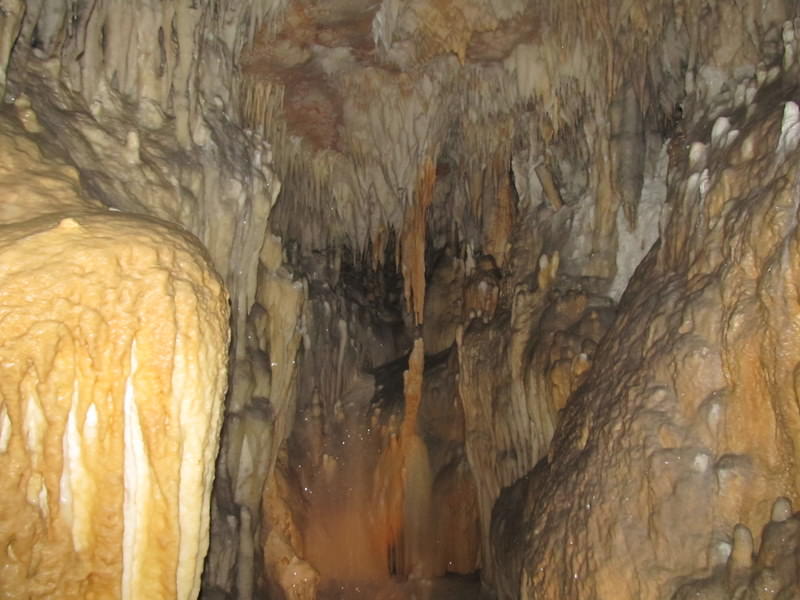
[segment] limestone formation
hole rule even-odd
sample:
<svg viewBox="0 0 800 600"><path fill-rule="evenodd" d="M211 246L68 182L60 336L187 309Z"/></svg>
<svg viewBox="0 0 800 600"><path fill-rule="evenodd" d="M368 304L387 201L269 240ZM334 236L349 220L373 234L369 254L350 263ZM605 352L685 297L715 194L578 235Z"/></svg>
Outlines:
<svg viewBox="0 0 800 600"><path fill-rule="evenodd" d="M710 577L684 583L671 598L675 600L723 598L773 598L784 600L795 598L800 590L797 579L798 530L800 523L798 516L792 513L792 507L787 498L777 498L773 506L771 518L762 530L760 547L754 552L752 533L741 523L734 528L731 540L720 540L716 549L718 562Z"/></svg>
<svg viewBox="0 0 800 600"><path fill-rule="evenodd" d="M406 0L133 0L0 0L0 228L8 238L0 264L43 297L76 296L37 310L34 296L14 309L41 321L5 351L0 446L0 475L18 472L16 491L0 501L0 545L0 595L52 596L55 583L65 596L252 598L479 597L602 600L794 597L797 583L792 505L797 503L797 226L800 8L794 0ZM187 320L211 324L192 340L225 339L222 283L230 293L229 373L212 496L208 497L225 358L218 350L197 354L212 399L194 422L204 435L171 434L178 382L156 358L177 365ZM110 428L100 467L88 448L69 445L119 412L131 427ZM203 478L156 477L156 468L179 473L181 453L148 450L153 445L203 453ZM139 431L149 463L133 477L124 450ZM159 398L158 409L140 409L139 430L125 410L132 399ZM176 517L149 522L144 498ZM92 500L100 480L114 499L100 506ZM182 485L195 485L194 503L176 503ZM135 517L144 530L134 545L127 524ZM106 365L99 349L113 343L119 351ZM0 280L0 298L24 284ZM140 310L167 319L124 319ZM172 540L150 547L155 530ZM149 293L126 293L137 280ZM67 384L95 376L93 387Z"/></svg>
<svg viewBox="0 0 800 600"><path fill-rule="evenodd" d="M196 239L163 222L109 211L81 197L76 169L44 157L37 143L6 115L0 115L0 187L4 195L0 218L0 319L4 323L0 343L0 472L6 487L0 497L0 596L4 598L197 598L209 538L210 498L221 423L229 336L227 294Z"/></svg>
<svg viewBox="0 0 800 600"><path fill-rule="evenodd" d="M740 580L739 571L751 568L752 536L775 496L797 496L795 374L800 355L795 343L797 255L797 157L795 105L781 78L797 78L794 69L778 73L772 84L765 82L745 105L723 93L706 115L696 115L683 151L677 150L673 158L668 196L673 212L662 228L661 239L640 266L621 302L618 317L596 351L596 360L582 388L568 401L546 462L518 483L494 512L494 547L504 549L497 557L499 597L670 598L683 577L708 575L728 558L728 579ZM519 539L521 529L526 551L514 557L510 541ZM734 530L730 553L717 548ZM504 512L513 498L521 509Z"/></svg>

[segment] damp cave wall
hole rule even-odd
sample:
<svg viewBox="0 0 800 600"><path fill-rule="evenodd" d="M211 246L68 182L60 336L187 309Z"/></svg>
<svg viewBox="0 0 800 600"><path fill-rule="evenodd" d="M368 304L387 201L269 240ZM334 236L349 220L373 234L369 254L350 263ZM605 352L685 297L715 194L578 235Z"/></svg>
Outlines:
<svg viewBox="0 0 800 600"><path fill-rule="evenodd" d="M117 209L156 216L186 227L204 243L231 293L233 334L228 397L211 514L211 545L204 575L205 593L246 599L268 586L313 596L316 584L294 516L276 490L286 488L275 466L314 378L326 411L348 387L366 379L362 353L375 349L374 331L353 314L373 306L332 297L314 291L339 279L344 245L377 272L390 243L402 283L400 318L407 332L419 326L426 350L457 349L455 398L464 414L463 450L474 484L484 582L509 597L632 597L667 598L683 580L710 572L722 560L708 549L724 543L738 521L757 531L776 495L796 498L793 452L793 373L791 293L796 89L794 6L789 2L649 2L601 7L583 2L386 2L374 7L271 2L64 3L8 2L0 19L0 50L6 105L31 135L77 168L86 193ZM660 484L631 491L614 478L633 469ZM697 430L716 406L725 426L712 433ZM304 359L330 358L299 382ZM566 564L547 562L567 538ZM307 574L301 581L288 580L282 561ZM662 457L678 466L659 472ZM441 259L425 260L432 247Z"/></svg>

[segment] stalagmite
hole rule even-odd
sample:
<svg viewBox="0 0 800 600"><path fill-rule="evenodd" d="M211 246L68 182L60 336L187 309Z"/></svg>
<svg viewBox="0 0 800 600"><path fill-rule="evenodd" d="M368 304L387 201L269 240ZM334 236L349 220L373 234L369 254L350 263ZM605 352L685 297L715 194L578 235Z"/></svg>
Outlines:
<svg viewBox="0 0 800 600"><path fill-rule="evenodd" d="M275 428L276 438L264 441L260 431L272 418L262 398L271 391L263 348L272 347L269 341L253 343L247 327L251 311L263 315L256 306L261 251L267 230L266 222L281 186L271 170L272 150L263 137L239 126L231 118L239 109L237 62L244 46L250 43L261 23L274 7L271 2L222 2L170 0L161 3L83 2L50 3L30 0L12 57L7 98L15 99L30 128L45 137L80 171L82 186L104 203L122 211L154 216L183 226L201 239L231 294L232 334L231 390L227 406L233 410L223 437L212 512L211 553L204 572L205 589L232 591L248 569L236 570L237 551L255 545L260 525L259 492L275 458L270 456L288 434L294 405L291 370L294 358L287 356L273 380L280 421ZM291 297L303 292L285 269L269 271L269 280ZM276 351L285 341L281 325L274 326ZM249 513L251 527L240 526L240 517ZM246 514L237 503L243 496L248 500ZM258 577L261 565L256 559L253 574ZM250 435L244 442L236 436L245 431ZM240 535L252 537L250 545ZM251 500L250 488L258 490Z"/></svg>
<svg viewBox="0 0 800 600"><path fill-rule="evenodd" d="M786 498L778 498L773 505L772 518L763 528L760 546L755 554L752 533L745 527L737 524L732 533L732 547L724 569L716 569L709 578L692 580L682 585L671 598L675 600L688 600L692 598L703 600L722 597L794 598L800 590L796 560L800 529L800 519L792 511L791 505ZM775 519L777 512L779 520Z"/></svg>
<svg viewBox="0 0 800 600"><path fill-rule="evenodd" d="M726 582L710 581L706 597L717 597L719 586L729 586L731 594L747 582L752 565L753 534L774 496L797 494L797 476L794 471L796 410L785 405L793 391L799 354L793 333L797 316L793 302L797 243L795 182L798 177L791 138L791 108L767 82L755 98L765 103L757 112L734 114L731 97L723 93L709 113L699 113L680 156L674 158L669 197L674 209L662 227L661 238L628 286L618 318L596 352L597 359L582 388L569 399L551 447L548 463L508 493L527 508L513 516L497 514L495 546L506 547L513 534L508 528L519 517L527 530L544 532L531 540L523 559L504 553L498 561L501 597L515 597L521 570L531 578L530 594L586 596L590 588L597 598L658 598L672 596L686 577L707 577L716 565L690 557L726 557ZM719 143L722 127L713 128L722 106L729 107L723 114L740 133L731 145ZM549 558L566 540L570 543L559 573ZM629 473L641 472L648 484L642 488ZM729 552L718 544L734 531ZM592 548L603 547L603 559L590 556ZM614 525L600 534L596 528L601 523ZM568 520L558 507L571 506Z"/></svg>
<svg viewBox="0 0 800 600"><path fill-rule="evenodd" d="M227 294L196 239L163 222L108 211L81 199L76 172L68 166L43 158L36 144L0 117L0 187L5 191L0 230L0 315L4 323L0 353L2 357L2 421L0 471L10 486L0 498L0 596L24 598L197 598L207 545L210 498L226 382L228 322Z"/></svg>
<svg viewBox="0 0 800 600"><path fill-rule="evenodd" d="M422 392L424 361L424 343L423 339L416 339L409 358L408 369L404 372L403 377L404 410L403 421L400 437L400 444L405 445L414 437L418 435L418 415L422 398Z"/></svg>
<svg viewBox="0 0 800 600"><path fill-rule="evenodd" d="M399 434L391 438L390 445L379 461L376 472L375 500L380 508L378 513L379 531L384 532L383 547L388 559L387 572L393 575L424 577L429 576L433 563L431 534L432 530L431 511L432 477L427 448L419 433L417 423L423 387L424 345L422 339L416 339L403 378L404 409Z"/></svg>
<svg viewBox="0 0 800 600"><path fill-rule="evenodd" d="M418 431L418 415L422 399L424 358L424 343L422 339L416 339L409 360L408 370L403 375L404 391L404 413L399 442L402 456L402 471L403 525L402 533L404 574L420 577L429 576L433 563L430 552L432 548L431 496L433 483L430 468L427 448Z"/></svg>

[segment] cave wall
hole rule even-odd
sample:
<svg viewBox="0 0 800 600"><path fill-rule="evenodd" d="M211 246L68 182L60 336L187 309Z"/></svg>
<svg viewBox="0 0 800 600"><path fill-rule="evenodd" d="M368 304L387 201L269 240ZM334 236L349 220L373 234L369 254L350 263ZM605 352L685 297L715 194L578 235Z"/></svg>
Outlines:
<svg viewBox="0 0 800 600"><path fill-rule="evenodd" d="M620 302L619 315L599 347L584 385L568 402L546 461L507 491L494 510L493 547L504 549L497 558L499 597L669 598L686 578L702 579L722 569L734 574L712 585L685 587L678 597L736 597L756 591L746 581L762 523L768 520L775 497L797 497L796 444L796 322L797 167L796 40L792 21L767 36L781 47L770 69L727 81L709 103L697 103L671 159L668 200L672 207L659 241L637 271ZM794 576L773 579L761 594L793 591ZM792 512L785 507L775 521L782 522Z"/></svg>
<svg viewBox="0 0 800 600"><path fill-rule="evenodd" d="M249 598L267 590L286 597L314 598L320 581L307 546L315 534L306 521L330 514L310 501L295 460L316 473L304 482L314 487L346 468L379 473L353 505L385 500L395 507L371 518L367 544L399 545L400 521L437 497L445 505L458 492L475 501L483 582L504 597L667 597L685 581L704 577L727 560L725 548L739 520L757 533L775 496L794 496L793 371L791 256L796 57L793 2L646 2L636 3L475 1L351 3L179 0L159 3L6 1L0 14L0 92L28 137L78 171L81 194L101 206L176 223L199 237L231 295L232 336L228 395L211 512L211 547L203 578L205 596ZM323 429L344 431L355 416L375 421L385 465L343 467ZM366 407L377 394L373 368L403 358L412 348L423 348L397 372L409 374L387 415ZM390 308L374 300L386 287L342 283L344 262L364 276L395 272ZM451 352L444 374L424 368L427 358ZM417 487L391 474L408 466L413 455ZM436 429L443 413L459 427ZM472 531L472 519L451 526Z"/></svg>
<svg viewBox="0 0 800 600"><path fill-rule="evenodd" d="M13 49L5 87L5 102L12 103L30 137L78 169L82 194L118 211L158 217L186 228L201 240L231 294L232 334L228 397L212 512L211 559L205 568L206 587L248 597L254 577L252 552L240 541L258 537L261 491L278 446L286 436L293 418L292 366L297 344L297 304L302 302L303 288L281 265L280 243L262 249L267 234L266 221L281 186L270 168L271 148L263 139L232 123L237 55L272 9L272 4L171 2L157 5L116 2L22 2L3 9L3 48ZM262 315L257 340L248 335L247 323L252 308ZM264 354L265 338L275 337L270 352L280 360L280 367L272 377L270 359ZM275 441L262 441L263 423L276 430ZM269 318L264 318L262 304L269 307ZM254 515L245 526L240 520Z"/></svg>

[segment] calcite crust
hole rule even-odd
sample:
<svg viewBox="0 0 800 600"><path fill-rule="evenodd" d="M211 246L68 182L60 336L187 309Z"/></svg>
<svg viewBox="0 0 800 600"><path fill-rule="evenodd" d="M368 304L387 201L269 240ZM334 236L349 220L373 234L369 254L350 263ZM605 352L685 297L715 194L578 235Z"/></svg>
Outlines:
<svg viewBox="0 0 800 600"><path fill-rule="evenodd" d="M44 159L33 141L13 138L14 129L4 121L0 138L0 163L16 169L0 169L0 189L6 193L0 213L0 478L5 483L0 499L0 598L196 598L208 539L209 503L226 380L228 334L228 296L197 240L170 225L153 219L103 210L79 197L76 176L65 165Z"/></svg>

